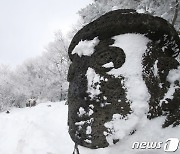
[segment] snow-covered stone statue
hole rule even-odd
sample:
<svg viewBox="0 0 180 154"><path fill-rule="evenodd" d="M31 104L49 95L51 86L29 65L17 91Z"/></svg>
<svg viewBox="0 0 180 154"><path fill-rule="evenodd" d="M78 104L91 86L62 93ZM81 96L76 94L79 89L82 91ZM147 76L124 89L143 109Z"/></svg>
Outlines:
<svg viewBox="0 0 180 154"><path fill-rule="evenodd" d="M174 28L166 21L160 18L145 14L139 14L132 10L117 10L106 14L82 28L74 37L69 47L69 56L72 62L69 69L68 80L70 82L68 96L69 113L68 117L69 131L72 140L79 145L91 148L100 148L115 144L125 138L133 136L139 128L145 127L147 122L158 117L164 118L161 125L163 128L172 126L174 127L180 124L180 66L177 58L180 51L180 40Z"/></svg>

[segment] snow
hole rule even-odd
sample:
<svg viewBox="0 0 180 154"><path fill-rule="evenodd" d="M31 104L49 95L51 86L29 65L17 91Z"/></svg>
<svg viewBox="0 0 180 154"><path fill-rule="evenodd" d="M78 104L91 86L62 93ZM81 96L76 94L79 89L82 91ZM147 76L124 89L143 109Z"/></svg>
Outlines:
<svg viewBox="0 0 180 154"><path fill-rule="evenodd" d="M81 40L78 44L78 46L77 44L72 52L72 54L76 54L75 53L79 55L81 57L82 55L87 56L91 56L94 52L95 51L94 48L99 42L99 40L96 36L94 39L89 41L85 40L83 41Z"/></svg>
<svg viewBox="0 0 180 154"><path fill-rule="evenodd" d="M175 91L176 88L180 88L179 87L174 85L175 84L171 84L166 94L165 94L163 99L161 100L160 101L160 105L162 105L162 102L168 103L167 99L166 101L167 98L172 100L173 99L173 95Z"/></svg>
<svg viewBox="0 0 180 154"><path fill-rule="evenodd" d="M77 113L79 117L83 117L81 116L86 115L90 116L95 112L91 109L93 109L92 105L89 105L89 111L87 113L83 107L80 107L78 113Z"/></svg>
<svg viewBox="0 0 180 154"><path fill-rule="evenodd" d="M146 123L140 124L136 132L132 135L125 138L119 142L115 145L110 146L110 147L93 150L85 148L80 146L79 148L80 152L80 154L120 154L118 153L127 154L164 154L164 148L166 140L170 138L176 138L180 139L180 126L179 126L175 128L170 127L163 129L161 126L165 119L163 118L165 117L158 117L158 118L150 120L146 120ZM132 149L134 142L158 142L162 142L161 146L159 149L153 148L155 149L150 149L146 148L142 149ZM178 154L180 151L180 146L179 149L175 152L172 153ZM116 117L117 119L116 115L114 118Z"/></svg>
<svg viewBox="0 0 180 154"><path fill-rule="evenodd" d="M88 143L92 143L92 141L88 139L86 139L85 142Z"/></svg>
<svg viewBox="0 0 180 154"><path fill-rule="evenodd" d="M167 98L172 100L173 99L173 95L175 91L175 90L179 88L179 86L175 85L175 81L179 81L180 83L180 65L177 69L173 69L169 71L169 73L167 77L167 81L169 81L171 83L169 88L167 92L162 100L160 100L161 105L163 101L164 102L167 102L166 98L167 100Z"/></svg>
<svg viewBox="0 0 180 154"><path fill-rule="evenodd" d="M78 114L80 118L81 117L85 114L86 114L86 112L82 106L81 108L80 106Z"/></svg>
<svg viewBox="0 0 180 154"><path fill-rule="evenodd" d="M167 79L170 83L174 83L174 81L177 81L175 80L180 81L180 66L176 69L174 69L169 72Z"/></svg>
<svg viewBox="0 0 180 154"><path fill-rule="evenodd" d="M159 76L158 75L158 67L157 66L158 60L156 60L154 65L153 68L154 68L153 72L155 77Z"/></svg>
<svg viewBox="0 0 180 154"><path fill-rule="evenodd" d="M105 96L102 97L104 98L102 99L107 100L107 97Z"/></svg>
<svg viewBox="0 0 180 154"><path fill-rule="evenodd" d="M87 134L91 134L92 131L91 126L87 126L86 133Z"/></svg>
<svg viewBox="0 0 180 154"><path fill-rule="evenodd" d="M142 13L146 13L146 12L142 7L141 9L137 9L136 12L141 14Z"/></svg>
<svg viewBox="0 0 180 154"><path fill-rule="evenodd" d="M112 11L118 10L120 8L117 6L113 6L112 9Z"/></svg>
<svg viewBox="0 0 180 154"><path fill-rule="evenodd" d="M112 117L112 121L109 122L105 124L105 127L109 129L111 131L113 131L113 133L107 135L106 137L109 144L112 145L113 143L113 139L117 138L122 139L126 137L132 131L145 119L146 119L146 114L148 111L149 107L148 103L150 96L146 85L143 79L142 74L143 67L141 63L142 61L142 57L145 52L147 48L147 44L150 40L144 36L140 34L122 34L124 35L119 35L112 38L116 41L115 42L112 46L118 47L123 49L125 53L126 57L126 60L124 64L120 68L116 69L112 69L107 73L110 75L114 75L117 79L119 76L123 76L125 78L124 83L128 100L131 102L130 106L132 110L132 114L128 115L127 119L116 118Z"/></svg>
<svg viewBox="0 0 180 154"><path fill-rule="evenodd" d="M94 98L101 93L100 88L100 79L101 79L99 74L96 74L95 70L89 67L86 74L88 83L88 87L87 94L88 92L91 99L92 99Z"/></svg>
<svg viewBox="0 0 180 154"><path fill-rule="evenodd" d="M109 68L114 67L114 66L113 62L110 62L105 64L101 67Z"/></svg>
<svg viewBox="0 0 180 154"><path fill-rule="evenodd" d="M68 133L67 120L68 111L67 110L67 105L64 105L65 102L58 102L54 103L49 102L45 103L39 104L37 106L29 108L17 109L12 109L9 114L5 113L6 112L0 113L0 150L0 154L73 154L74 144L71 140ZM165 153L163 149L165 144L165 141L170 138L176 138L180 139L180 125L175 128L170 127L163 129L161 126L164 121L164 117L159 117L152 120L146 120L146 123L141 123L138 127L137 131L131 136L126 137L120 142L115 145L106 148L94 149L89 149L84 147L78 146L79 148L80 154L119 154L120 151L123 154L153 154L163 154ZM145 142L143 141L152 142L163 142L160 149L132 149L133 143L136 142ZM117 114L113 116L114 120L122 117ZM87 133L91 133L91 128L87 126ZM173 153L178 154L180 151L180 146L179 149ZM87 139L87 143L92 141Z"/></svg>
<svg viewBox="0 0 180 154"><path fill-rule="evenodd" d="M94 107L91 103L89 106L88 116L89 116L93 115L94 111L93 110Z"/></svg>
<svg viewBox="0 0 180 154"><path fill-rule="evenodd" d="M89 109L88 116L91 116L94 112L92 109Z"/></svg>
<svg viewBox="0 0 180 154"><path fill-rule="evenodd" d="M29 108L17 109L17 108L10 110L10 113L8 114L4 112L0 114L0 154L63 154L67 153L71 154L73 150L74 145L70 138L68 133L67 118L67 106L62 102L53 103L47 102L49 103L43 103L38 105L34 107Z"/></svg>

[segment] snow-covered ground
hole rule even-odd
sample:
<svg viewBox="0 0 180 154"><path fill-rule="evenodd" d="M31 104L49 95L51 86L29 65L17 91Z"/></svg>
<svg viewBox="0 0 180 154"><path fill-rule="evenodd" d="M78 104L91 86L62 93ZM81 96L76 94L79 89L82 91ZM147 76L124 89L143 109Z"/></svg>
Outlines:
<svg viewBox="0 0 180 154"><path fill-rule="evenodd" d="M70 138L68 134L67 117L67 105L64 105L64 102L58 102L56 103L42 103L34 107L29 108L17 109L12 109L9 114L5 113L0 113L0 154L72 154L73 149L74 145Z"/></svg>
<svg viewBox="0 0 180 154"><path fill-rule="evenodd" d="M67 118L67 105L64 105L64 102L60 102L54 103L48 102L46 103L41 103L34 107L30 108L17 109L17 108L10 110L10 113L8 114L4 112L0 114L0 154L72 154L73 152L74 143L71 140L68 133ZM165 118L160 117L150 121L148 120L146 124L140 125L138 130L133 135L126 138L120 142L113 146L106 148L93 150L81 147L79 146L80 154L120 154L118 153L127 154L165 154L164 150L164 146L167 139L172 138L176 138L180 139L180 126L174 128L168 127L170 128L161 129L161 124ZM136 142L149 142L150 145L153 142L157 142L157 147L161 147L158 149L132 149L133 143ZM175 153L180 154L180 146L179 149Z"/></svg>

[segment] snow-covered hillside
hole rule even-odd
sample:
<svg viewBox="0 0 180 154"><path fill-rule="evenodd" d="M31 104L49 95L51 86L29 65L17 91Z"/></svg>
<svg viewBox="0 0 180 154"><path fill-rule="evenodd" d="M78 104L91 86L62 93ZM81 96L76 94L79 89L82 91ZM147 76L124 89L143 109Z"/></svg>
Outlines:
<svg viewBox="0 0 180 154"><path fill-rule="evenodd" d="M46 102L48 103L43 103L31 108L15 109L10 110L10 112L8 115L6 112L0 113L0 154L72 154L73 152L74 144L71 140L68 133L67 118L67 105L64 105L64 102L60 102L54 103ZM164 154L164 146L167 139L172 138L176 138L180 139L180 126L174 128L168 127L170 128L161 129L161 124L164 119L162 116L153 120L147 121L141 125L139 127L135 134L126 138L122 141L115 145L107 148L94 150L88 149L79 146L80 154L120 154L118 153L127 154ZM162 142L160 148L161 149L132 149L133 143L136 142L146 142ZM180 148L174 153L180 153Z"/></svg>
<svg viewBox="0 0 180 154"><path fill-rule="evenodd" d="M74 145L70 138L68 134L67 119L67 105L64 105L64 102L59 102L57 103L43 103L31 108L15 109L11 110L9 114L5 113L5 112L0 114L0 154L71 154L73 150Z"/></svg>

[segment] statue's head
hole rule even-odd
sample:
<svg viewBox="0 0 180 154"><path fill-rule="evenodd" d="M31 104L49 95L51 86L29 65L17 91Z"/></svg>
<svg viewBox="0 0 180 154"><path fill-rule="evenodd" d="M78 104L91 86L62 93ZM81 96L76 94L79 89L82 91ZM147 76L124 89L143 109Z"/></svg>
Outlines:
<svg viewBox="0 0 180 154"><path fill-rule="evenodd" d="M162 127L167 127L170 125L177 126L180 122L180 114L179 110L180 104L180 87L179 78L180 70L179 63L176 59L179 53L180 47L179 37L173 27L166 21L160 18L149 15L136 13L134 10L118 10L106 14L82 28L74 37L69 47L69 56L72 62L69 69L68 78L69 84L68 101L69 109L68 116L69 132L71 137L77 144L91 148L101 148L116 143L125 137L134 133L142 121L149 120L164 115L166 120L162 123ZM174 73L178 76L172 77Z"/></svg>

